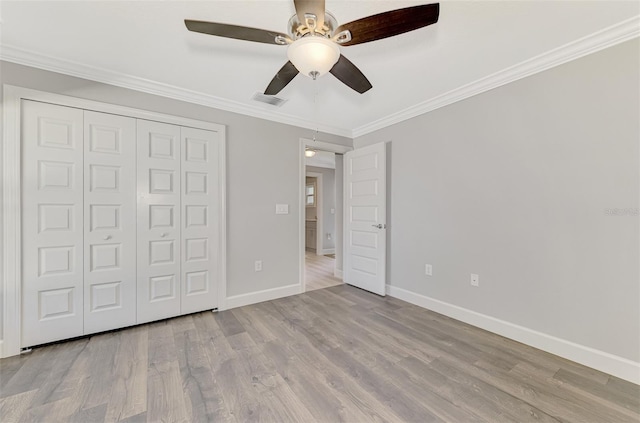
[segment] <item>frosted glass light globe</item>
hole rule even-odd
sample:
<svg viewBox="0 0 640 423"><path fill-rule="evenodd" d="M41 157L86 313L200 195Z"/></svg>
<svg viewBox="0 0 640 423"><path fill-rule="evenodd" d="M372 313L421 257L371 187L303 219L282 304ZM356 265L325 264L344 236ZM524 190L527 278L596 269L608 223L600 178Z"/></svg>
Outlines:
<svg viewBox="0 0 640 423"><path fill-rule="evenodd" d="M316 36L308 36L297 40L289 45L287 53L289 59L302 75L313 77L316 71L315 76L320 76L328 73L338 60L340 56L340 51L337 44L324 37Z"/></svg>

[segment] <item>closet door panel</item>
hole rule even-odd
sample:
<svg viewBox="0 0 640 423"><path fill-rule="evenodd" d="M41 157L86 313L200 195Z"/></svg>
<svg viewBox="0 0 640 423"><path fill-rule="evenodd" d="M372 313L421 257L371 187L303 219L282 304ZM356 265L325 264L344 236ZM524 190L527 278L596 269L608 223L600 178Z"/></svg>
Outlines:
<svg viewBox="0 0 640 423"><path fill-rule="evenodd" d="M220 217L219 166L219 156L220 134L216 132L183 127L181 131L182 139L182 237L183 254L182 261L182 305L181 309L183 314L216 308L218 304L217 292L219 268L218 259L219 221Z"/></svg>
<svg viewBox="0 0 640 423"><path fill-rule="evenodd" d="M136 174L136 119L109 114L84 111L84 229L85 233L84 252L84 334L108 330L132 325L136 323Z"/></svg>
<svg viewBox="0 0 640 423"><path fill-rule="evenodd" d="M83 156L83 110L31 101L22 101L22 108L22 245L23 263L22 346L26 347L78 336L83 334Z"/></svg>
<svg viewBox="0 0 640 423"><path fill-rule="evenodd" d="M142 323L179 315L181 286L180 269L181 246L180 231L181 214L180 199L181 178L180 167L180 127L151 121L137 120L137 129L138 217L137 304L137 322Z"/></svg>

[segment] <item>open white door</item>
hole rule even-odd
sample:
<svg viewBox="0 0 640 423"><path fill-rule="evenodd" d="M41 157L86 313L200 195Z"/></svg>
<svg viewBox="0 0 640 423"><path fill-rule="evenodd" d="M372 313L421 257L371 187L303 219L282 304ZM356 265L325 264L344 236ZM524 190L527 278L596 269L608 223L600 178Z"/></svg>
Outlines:
<svg viewBox="0 0 640 423"><path fill-rule="evenodd" d="M385 270L386 258L386 170L385 143L380 143L345 153L344 161L344 181L345 201L344 208L345 212L344 219L345 248L344 281L349 284L383 296L386 292Z"/></svg>

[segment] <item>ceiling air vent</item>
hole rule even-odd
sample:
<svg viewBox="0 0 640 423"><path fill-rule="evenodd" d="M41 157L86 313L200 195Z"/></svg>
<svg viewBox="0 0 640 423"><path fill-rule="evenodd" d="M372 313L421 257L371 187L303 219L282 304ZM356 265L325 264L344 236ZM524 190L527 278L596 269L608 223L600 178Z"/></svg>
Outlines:
<svg viewBox="0 0 640 423"><path fill-rule="evenodd" d="M282 106L287 100L275 96L267 95L257 92L253 95L252 99L256 101L264 103L278 107Z"/></svg>

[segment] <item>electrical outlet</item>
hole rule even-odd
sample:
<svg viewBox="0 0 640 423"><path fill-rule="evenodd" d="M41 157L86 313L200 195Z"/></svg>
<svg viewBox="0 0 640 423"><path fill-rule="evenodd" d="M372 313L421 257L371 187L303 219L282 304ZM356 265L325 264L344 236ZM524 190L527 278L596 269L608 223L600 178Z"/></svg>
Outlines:
<svg viewBox="0 0 640 423"><path fill-rule="evenodd" d="M254 266L255 272L263 271L262 270L262 262L261 260L257 260L256 262L255 260Z"/></svg>
<svg viewBox="0 0 640 423"><path fill-rule="evenodd" d="M425 274L428 276L432 276L432 265L428 264L425 264Z"/></svg>
<svg viewBox="0 0 640 423"><path fill-rule="evenodd" d="M471 274L470 278L470 282L472 286L474 286L478 287L479 285L479 275L477 274Z"/></svg>

